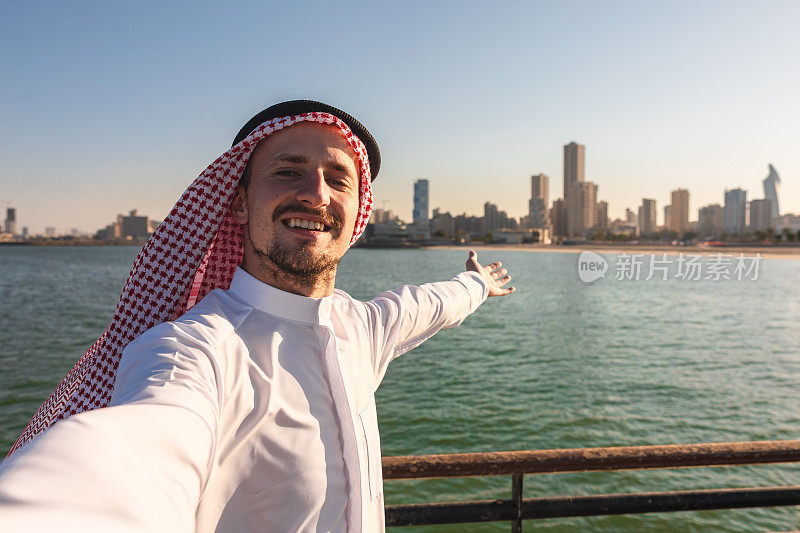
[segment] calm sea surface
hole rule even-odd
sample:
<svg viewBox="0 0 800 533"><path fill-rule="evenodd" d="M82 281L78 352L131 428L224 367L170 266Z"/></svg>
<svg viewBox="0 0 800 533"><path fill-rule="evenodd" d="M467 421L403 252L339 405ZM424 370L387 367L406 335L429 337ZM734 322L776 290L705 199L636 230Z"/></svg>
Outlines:
<svg viewBox="0 0 800 533"><path fill-rule="evenodd" d="M800 260L763 259L757 280L730 281L661 279L620 281L614 279L615 256L605 256L612 265L605 278L588 285L578 280L578 254L479 251L481 261L502 260L515 277L516 295L490 299L459 328L446 330L392 364L377 395L383 455L734 441L800 438L800 292ZM138 247L0 247L0 453L7 451L31 415L108 323ZM800 484L800 464L525 476L525 497ZM779 531L800 528L798 508L781 508L547 520L525 525L538 531ZM344 256L337 285L359 299L369 299L382 290L404 284L446 279L463 269L465 250L355 250ZM386 482L387 504L510 497L510 477ZM508 523L408 529L404 531L508 531Z"/></svg>

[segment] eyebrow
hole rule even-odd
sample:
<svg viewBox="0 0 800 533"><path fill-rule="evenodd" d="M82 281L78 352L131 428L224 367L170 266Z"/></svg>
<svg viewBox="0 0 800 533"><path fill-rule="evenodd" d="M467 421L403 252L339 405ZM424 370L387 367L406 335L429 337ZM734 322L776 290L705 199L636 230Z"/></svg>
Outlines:
<svg viewBox="0 0 800 533"><path fill-rule="evenodd" d="M277 155L273 160L275 162L286 162L296 164L309 164L309 159L303 155L287 153ZM348 167L336 161L329 160L324 163L325 165L333 170L345 173L350 173Z"/></svg>

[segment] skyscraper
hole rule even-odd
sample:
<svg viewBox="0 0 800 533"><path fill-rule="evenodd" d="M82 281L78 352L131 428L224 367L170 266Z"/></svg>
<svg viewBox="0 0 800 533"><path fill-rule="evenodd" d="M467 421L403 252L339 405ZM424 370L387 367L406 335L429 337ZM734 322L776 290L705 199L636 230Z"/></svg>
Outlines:
<svg viewBox="0 0 800 533"><path fill-rule="evenodd" d="M541 173L536 175L531 176L531 197L529 201L529 215L530 227L535 228L548 228L550 224L547 206L549 202L549 177Z"/></svg>
<svg viewBox="0 0 800 533"><path fill-rule="evenodd" d="M413 223L423 226L427 226L429 219L429 183L427 179L417 179L414 184L413 207L413 211L412 215Z"/></svg>
<svg viewBox="0 0 800 533"><path fill-rule="evenodd" d="M677 189L671 192L671 200L669 218L666 222L667 229L676 232L681 235L689 231L689 191L686 189Z"/></svg>
<svg viewBox="0 0 800 533"><path fill-rule="evenodd" d="M568 195L569 188L573 183L585 181L585 146L574 142L574 141L564 146L564 196Z"/></svg>
<svg viewBox="0 0 800 533"><path fill-rule="evenodd" d="M572 237L580 237L584 236L585 232L595 226L597 218L597 185L591 182L582 182L572 183L569 195L567 199L567 227L568 235Z"/></svg>
<svg viewBox="0 0 800 533"><path fill-rule="evenodd" d="M657 226L657 222L656 218L657 214L656 207L656 200L652 199L642 199L642 204L638 210L638 224L637 226L639 235L648 235L656 232Z"/></svg>
<svg viewBox="0 0 800 533"><path fill-rule="evenodd" d="M584 198L570 198L574 190L578 195L583 189L575 185L584 182L585 174L585 146L573 142L564 146L564 166L563 171L564 201L566 209L567 231L567 236L582 236L585 228L581 222L584 216L583 210Z"/></svg>
<svg viewBox="0 0 800 533"><path fill-rule="evenodd" d="M5 230L6 233L16 234L16 209L10 207L6 209Z"/></svg>
<svg viewBox="0 0 800 533"><path fill-rule="evenodd" d="M712 204L699 209L698 216L698 233L701 238L710 238L719 236L722 231L723 223L723 208L718 204Z"/></svg>
<svg viewBox="0 0 800 533"><path fill-rule="evenodd" d="M550 216L553 229L553 234L560 237L567 235L566 207L563 199L560 198L553 201L552 208L550 211Z"/></svg>
<svg viewBox="0 0 800 533"><path fill-rule="evenodd" d="M772 219L780 217L780 213L778 197L778 191L780 182L780 178L772 164L769 164L769 175L763 181L763 185L765 198L771 201L770 226Z"/></svg>
<svg viewBox="0 0 800 533"><path fill-rule="evenodd" d="M746 223L746 212L747 202L746 198L747 194L745 190L738 188L736 189L726 190L724 194L723 223L723 231L728 234L737 235L743 233Z"/></svg>
<svg viewBox="0 0 800 533"><path fill-rule="evenodd" d="M753 231L762 231L772 227L771 224L773 219L772 214L772 201L767 198L763 199L758 199L750 201L749 218L749 228Z"/></svg>
<svg viewBox="0 0 800 533"><path fill-rule="evenodd" d="M603 230L609 230L608 209L608 203L605 201L598 201L596 208L596 219L595 228Z"/></svg>

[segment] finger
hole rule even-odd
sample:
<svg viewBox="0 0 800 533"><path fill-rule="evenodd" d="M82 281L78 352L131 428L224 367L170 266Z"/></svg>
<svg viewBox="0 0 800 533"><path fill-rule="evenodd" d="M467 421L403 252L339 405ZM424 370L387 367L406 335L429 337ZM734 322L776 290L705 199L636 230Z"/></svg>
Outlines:
<svg viewBox="0 0 800 533"><path fill-rule="evenodd" d="M506 274L507 274L507 269L503 268L501 268L491 273L492 277L496 279Z"/></svg>
<svg viewBox="0 0 800 533"><path fill-rule="evenodd" d="M511 276L510 275L506 275L506 276L497 279L496 282L498 286L502 286L509 282L511 280Z"/></svg>
<svg viewBox="0 0 800 533"><path fill-rule="evenodd" d="M502 263L498 261L499 262L495 262L489 265L487 265L487 268L492 268L490 269L494 270L502 266Z"/></svg>

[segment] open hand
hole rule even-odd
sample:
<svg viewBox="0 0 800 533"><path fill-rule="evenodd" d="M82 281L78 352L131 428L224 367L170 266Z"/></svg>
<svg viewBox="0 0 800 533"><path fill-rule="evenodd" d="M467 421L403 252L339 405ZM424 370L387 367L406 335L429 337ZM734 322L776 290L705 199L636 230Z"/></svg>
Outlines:
<svg viewBox="0 0 800 533"><path fill-rule="evenodd" d="M467 270L477 272L483 277L489 287L489 297L496 296L503 296L515 292L515 287L503 288L511 279L505 268L501 268L502 262L495 262L486 266L482 266L478 261L477 254L474 250L470 250L466 265Z"/></svg>

